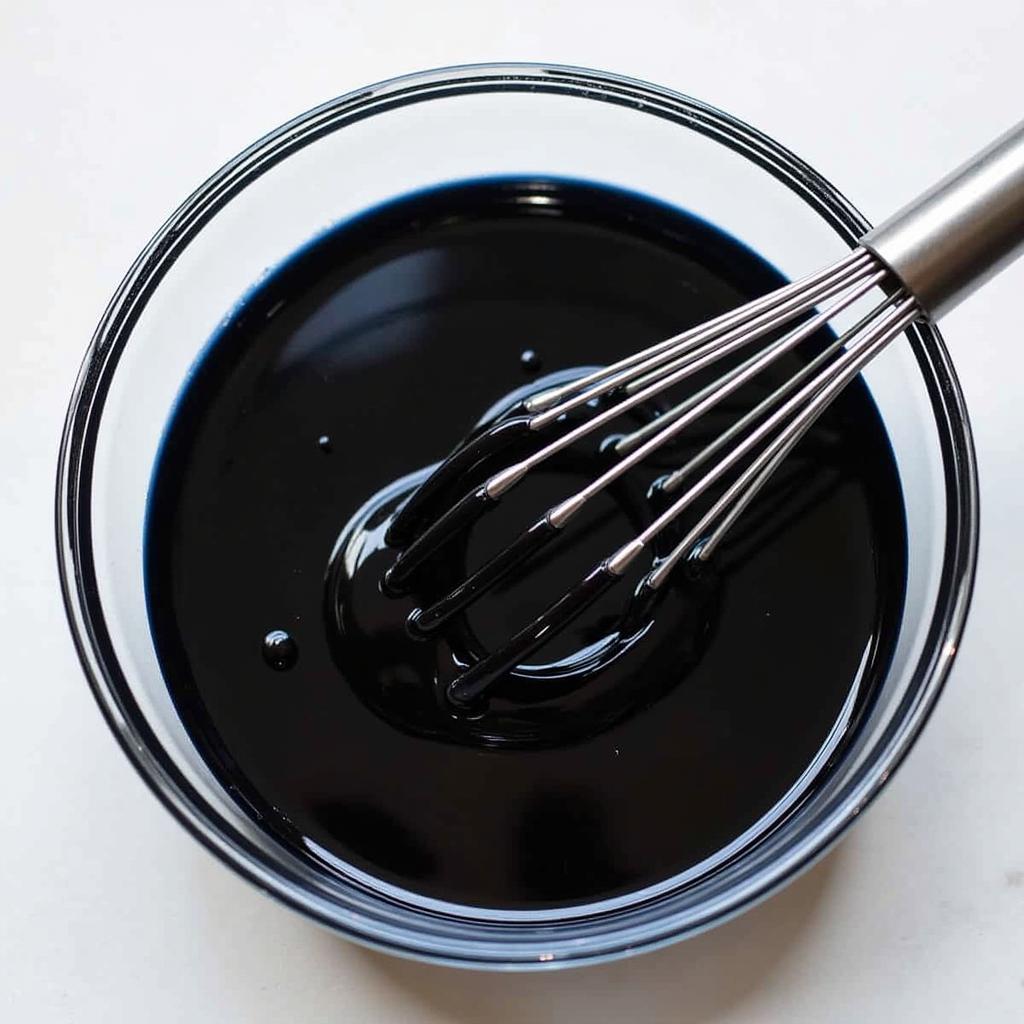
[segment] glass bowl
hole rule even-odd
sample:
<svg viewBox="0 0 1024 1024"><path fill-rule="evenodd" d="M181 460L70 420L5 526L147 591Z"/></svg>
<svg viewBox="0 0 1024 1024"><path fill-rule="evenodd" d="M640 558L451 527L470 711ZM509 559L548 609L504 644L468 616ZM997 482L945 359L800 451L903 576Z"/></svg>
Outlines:
<svg viewBox="0 0 1024 1024"><path fill-rule="evenodd" d="M871 365L865 375L889 432L904 488L909 548L906 605L892 666L869 715L818 785L806 785L774 819L736 841L711 863L638 893L571 910L500 911L445 904L396 889L352 868L322 873L262 832L210 773L175 713L151 640L143 587L142 536L150 475L164 426L190 368L235 303L273 266L331 225L394 196L455 180L510 175L586 179L630 189L689 210L733 235L793 279L842 256L869 225L826 180L774 141L730 116L695 100L642 82L577 68L534 65L480 65L439 70L396 79L329 101L268 134L213 175L166 222L132 266L97 328L72 397L61 448L57 489L57 545L64 600L82 664L105 717L128 757L167 808L211 851L258 887L341 934L379 949L450 964L510 968L549 968L625 955L695 934L751 906L820 857L874 797L913 744L942 688L964 624L976 558L977 494L972 442L962 398L941 337L933 327L918 324Z"/></svg>

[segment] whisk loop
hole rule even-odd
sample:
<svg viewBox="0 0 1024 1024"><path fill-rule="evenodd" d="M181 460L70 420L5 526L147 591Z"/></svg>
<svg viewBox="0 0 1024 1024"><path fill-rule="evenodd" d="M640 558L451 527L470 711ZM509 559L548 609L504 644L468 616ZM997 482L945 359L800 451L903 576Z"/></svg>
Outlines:
<svg viewBox="0 0 1024 1024"><path fill-rule="evenodd" d="M771 364L826 328L834 319L887 281L891 274L872 253L860 248L830 267L705 324L644 349L615 364L528 398L511 418L497 424L455 451L450 460L480 464L501 446L511 431L536 437L540 443L526 455L494 473L420 529L400 553L387 578L390 588L404 587L419 566L488 511L529 474L562 451L610 428L613 422L729 356L762 343L741 361L646 424L613 441L614 461L584 487L544 511L538 519L450 591L413 613L409 627L418 635L429 636L490 591L550 544L593 498L667 446L721 402L764 372ZM566 626L626 574L633 563L713 485L746 462L747 466L665 557L654 558L640 588L659 590L681 560L707 561L733 523L830 402L876 352L920 315L916 302L898 285L853 327L839 335L801 369L682 466L663 477L655 486L665 496L672 495L702 467L703 474L632 539L607 557L503 645L467 669L449 685L448 695L457 705L474 703L501 676ZM446 462L436 472L443 476L450 468Z"/></svg>

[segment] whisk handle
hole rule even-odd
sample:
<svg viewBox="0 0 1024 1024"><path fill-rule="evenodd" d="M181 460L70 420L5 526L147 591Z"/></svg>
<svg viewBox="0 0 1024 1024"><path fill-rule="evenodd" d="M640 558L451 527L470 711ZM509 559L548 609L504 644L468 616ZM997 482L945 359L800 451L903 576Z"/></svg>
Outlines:
<svg viewBox="0 0 1024 1024"><path fill-rule="evenodd" d="M890 267L933 319L941 317L1024 251L1024 122L1021 122L890 218L866 234L860 242Z"/></svg>

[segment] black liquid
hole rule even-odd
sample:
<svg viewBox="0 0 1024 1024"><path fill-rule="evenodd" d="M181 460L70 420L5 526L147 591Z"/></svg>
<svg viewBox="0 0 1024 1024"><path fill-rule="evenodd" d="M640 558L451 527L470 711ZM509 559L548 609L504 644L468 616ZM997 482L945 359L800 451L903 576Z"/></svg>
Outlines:
<svg viewBox="0 0 1024 1024"><path fill-rule="evenodd" d="M331 555L340 532L372 496L442 458L491 406L520 386L541 386L550 374L605 364L783 283L772 267L708 224L638 196L579 183L497 181L452 186L395 201L325 235L277 269L247 298L201 359L172 419L154 477L146 539L147 592L158 651L180 715L213 769L265 828L329 871L341 860L388 882L435 898L492 907L534 908L600 899L660 882L713 856L775 808L819 752L860 677L847 737L885 670L902 607L906 557L902 499L888 439L862 384L849 387L728 536L693 607L689 582L681 577L635 648L537 709L512 687L492 710L495 736L413 708L428 680L433 648L400 628L409 609L375 592L380 566L358 578L367 595L358 631L339 634ZM646 486L765 392L771 375L694 429L696 434L607 499L584 530L522 583L505 588L473 611L473 631L489 649L523 624L540 597L552 598L629 536L646 513ZM461 556L476 558L579 484L570 465L529 486L492 522L482 521ZM611 594L532 661L570 657L613 626L627 593ZM511 725L541 714L536 737L503 745ZM610 696L590 719L592 693Z"/></svg>

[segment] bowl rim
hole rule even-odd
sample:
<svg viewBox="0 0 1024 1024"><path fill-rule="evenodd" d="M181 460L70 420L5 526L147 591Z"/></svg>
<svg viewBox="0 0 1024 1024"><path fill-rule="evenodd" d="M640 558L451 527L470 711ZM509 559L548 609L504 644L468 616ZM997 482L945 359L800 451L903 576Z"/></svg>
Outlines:
<svg viewBox="0 0 1024 1024"><path fill-rule="evenodd" d="M978 537L978 482L973 442L963 396L941 335L931 323L917 323L907 332L929 392L942 444L947 523L938 593L923 653L914 670L914 682L880 738L884 752L856 770L853 782L822 824L795 843L786 857L776 860L696 923L681 923L668 916L640 935L603 931L589 942L544 958L501 944L485 949L476 941L441 943L410 928L385 931L377 924L335 914L305 889L303 881L268 863L259 848L211 812L206 802L174 765L135 703L107 632L95 579L90 531L93 447L109 383L141 311L171 265L207 221L248 184L295 151L350 123L396 107L437 97L499 91L543 91L638 107L709 137L765 169L814 209L844 240L852 245L871 225L826 179L780 144L735 117L692 97L629 77L579 67L539 63L484 63L452 66L400 76L336 97L299 115L260 138L208 178L170 216L135 260L104 312L85 355L71 397L60 444L55 497L57 561L63 600L78 657L103 716L138 774L174 817L215 856L267 893L323 925L363 945L422 960L458 966L484 966L494 969L554 968L606 960L662 946L717 925L770 895L830 849L903 761L931 713L945 683L965 625L976 568Z"/></svg>

